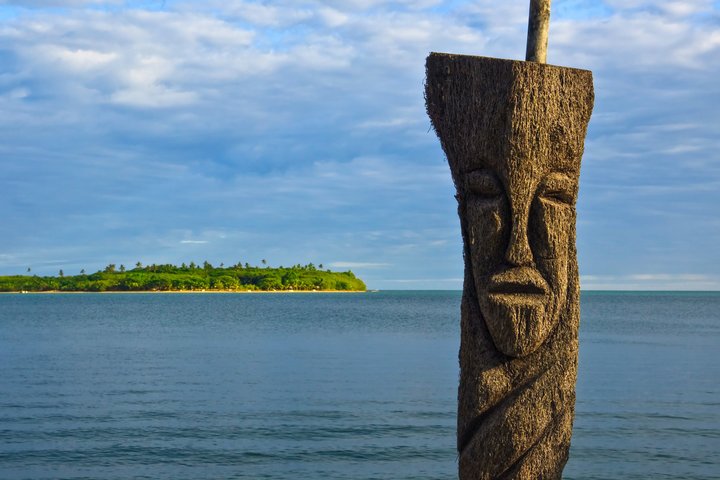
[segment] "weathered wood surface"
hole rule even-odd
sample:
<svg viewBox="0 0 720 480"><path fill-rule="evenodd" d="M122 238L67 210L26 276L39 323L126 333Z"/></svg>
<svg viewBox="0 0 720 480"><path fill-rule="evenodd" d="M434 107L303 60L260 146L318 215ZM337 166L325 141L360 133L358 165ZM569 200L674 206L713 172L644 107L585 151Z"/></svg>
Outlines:
<svg viewBox="0 0 720 480"><path fill-rule="evenodd" d="M526 55L526 60L534 62L543 63L547 63L547 51L549 31L550 11L551 0L531 0L530 3Z"/></svg>
<svg viewBox="0 0 720 480"><path fill-rule="evenodd" d="M458 397L458 442L460 479L559 479L567 461L574 415L579 315L579 283L575 241L576 203L581 156L594 98L592 72L528 62L432 53L427 60L426 99L428 113L445 152L456 188L464 248L465 276L461 312L460 383Z"/></svg>

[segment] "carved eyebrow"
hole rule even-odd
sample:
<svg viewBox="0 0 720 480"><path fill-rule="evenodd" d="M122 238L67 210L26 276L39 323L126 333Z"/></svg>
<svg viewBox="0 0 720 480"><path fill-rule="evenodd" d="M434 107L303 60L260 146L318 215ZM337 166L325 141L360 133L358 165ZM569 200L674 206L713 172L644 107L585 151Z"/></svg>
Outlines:
<svg viewBox="0 0 720 480"><path fill-rule="evenodd" d="M553 200L557 200L569 204L574 204L578 189L577 181L565 174L556 172L547 176L540 185L538 189L538 194L543 197Z"/></svg>
<svg viewBox="0 0 720 480"><path fill-rule="evenodd" d="M503 191L502 185L496 175L491 170L476 170L467 173L465 180L467 190L472 193L482 196L490 197L501 194Z"/></svg>

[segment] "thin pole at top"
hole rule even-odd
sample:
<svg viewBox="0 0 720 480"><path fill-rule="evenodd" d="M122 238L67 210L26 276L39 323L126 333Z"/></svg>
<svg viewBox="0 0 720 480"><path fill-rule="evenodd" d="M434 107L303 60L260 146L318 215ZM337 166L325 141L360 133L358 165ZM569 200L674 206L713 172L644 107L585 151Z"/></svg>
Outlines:
<svg viewBox="0 0 720 480"><path fill-rule="evenodd" d="M526 61L542 63L546 63L547 59L547 51L551 0L530 0L526 57Z"/></svg>

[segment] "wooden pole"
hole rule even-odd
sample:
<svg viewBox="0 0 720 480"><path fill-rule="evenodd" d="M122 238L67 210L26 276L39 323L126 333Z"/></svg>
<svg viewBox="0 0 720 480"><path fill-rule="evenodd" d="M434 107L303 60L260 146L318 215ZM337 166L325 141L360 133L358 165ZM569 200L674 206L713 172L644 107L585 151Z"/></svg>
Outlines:
<svg viewBox="0 0 720 480"><path fill-rule="evenodd" d="M547 52L550 12L550 8L551 0L530 0L528 30L526 56L526 61L530 61L540 63L546 63L547 57Z"/></svg>

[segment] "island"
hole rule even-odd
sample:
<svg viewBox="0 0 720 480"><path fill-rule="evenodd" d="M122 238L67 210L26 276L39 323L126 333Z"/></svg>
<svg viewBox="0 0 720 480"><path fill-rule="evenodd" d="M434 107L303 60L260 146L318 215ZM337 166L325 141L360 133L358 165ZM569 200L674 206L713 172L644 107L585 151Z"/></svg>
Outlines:
<svg viewBox="0 0 720 480"><path fill-rule="evenodd" d="M217 268L206 261L200 266L192 262L178 266L168 264L143 266L139 261L132 270L111 263L102 270L89 274L83 270L77 275L65 275L61 269L57 276L45 276L29 275L29 268L26 275L0 276L0 292L187 292L210 291L224 292L321 291L366 291L366 284L354 275L352 271L336 272L311 264L286 267L252 266L240 263L227 267L222 264Z"/></svg>

